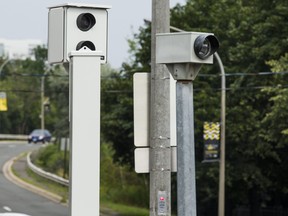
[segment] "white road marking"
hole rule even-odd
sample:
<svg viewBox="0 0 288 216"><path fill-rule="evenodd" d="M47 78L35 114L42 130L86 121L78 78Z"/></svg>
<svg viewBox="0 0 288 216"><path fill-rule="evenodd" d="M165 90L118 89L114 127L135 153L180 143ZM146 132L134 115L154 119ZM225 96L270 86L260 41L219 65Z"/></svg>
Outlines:
<svg viewBox="0 0 288 216"><path fill-rule="evenodd" d="M0 213L0 216L31 216L29 215L28 215L20 213Z"/></svg>
<svg viewBox="0 0 288 216"><path fill-rule="evenodd" d="M13 210L11 208L7 206L3 206L3 209L6 211L11 212Z"/></svg>
<svg viewBox="0 0 288 216"><path fill-rule="evenodd" d="M6 211L8 212L4 213L0 213L0 216L31 216L29 215L28 215L20 213L12 213L12 209L11 208L7 206L3 206L2 208Z"/></svg>

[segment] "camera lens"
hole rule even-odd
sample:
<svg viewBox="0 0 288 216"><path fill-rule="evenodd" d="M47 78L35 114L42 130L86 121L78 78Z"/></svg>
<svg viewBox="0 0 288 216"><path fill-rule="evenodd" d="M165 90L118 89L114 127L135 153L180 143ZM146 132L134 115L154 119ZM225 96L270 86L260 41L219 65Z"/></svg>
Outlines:
<svg viewBox="0 0 288 216"><path fill-rule="evenodd" d="M211 50L211 45L209 39L208 41L206 37L201 46L198 54L204 58L210 54Z"/></svg>
<svg viewBox="0 0 288 216"><path fill-rule="evenodd" d="M90 13L84 13L80 14L77 18L77 24L78 28L82 31L87 31L91 29L96 23L96 19L95 19L94 15L93 15Z"/></svg>
<svg viewBox="0 0 288 216"><path fill-rule="evenodd" d="M86 47L93 51L97 50L96 49L94 44L90 41L82 41L78 43L76 47L76 49L77 51L84 47Z"/></svg>
<svg viewBox="0 0 288 216"><path fill-rule="evenodd" d="M213 35L201 35L197 37L194 43L194 51L197 56L201 59L204 60L215 53L219 47L219 42L217 38Z"/></svg>

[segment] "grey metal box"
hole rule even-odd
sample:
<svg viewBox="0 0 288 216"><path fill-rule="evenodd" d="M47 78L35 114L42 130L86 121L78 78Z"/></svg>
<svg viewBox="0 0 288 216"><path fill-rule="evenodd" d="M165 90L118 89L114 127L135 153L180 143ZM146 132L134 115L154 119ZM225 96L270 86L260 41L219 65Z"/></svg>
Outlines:
<svg viewBox="0 0 288 216"><path fill-rule="evenodd" d="M188 32L183 32L179 33L162 33L156 35L156 63L172 64L179 63L188 63L213 64L213 55L208 57L207 59L203 60L196 56L194 49L194 43L196 38L201 35L207 35L212 33Z"/></svg>

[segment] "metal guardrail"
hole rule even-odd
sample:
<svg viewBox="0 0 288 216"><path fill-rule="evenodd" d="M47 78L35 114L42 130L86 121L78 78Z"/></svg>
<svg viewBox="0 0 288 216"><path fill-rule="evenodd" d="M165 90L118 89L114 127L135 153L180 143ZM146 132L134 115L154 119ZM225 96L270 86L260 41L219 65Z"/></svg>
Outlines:
<svg viewBox="0 0 288 216"><path fill-rule="evenodd" d="M31 152L27 154L27 163L29 168L35 173L43 177L51 180L65 186L69 186L69 180L63 178L54 174L47 172L36 166L31 162L31 158L30 157L32 152ZM10 134L0 134L0 140L20 140L27 141L28 137L28 135ZM52 138L52 140L54 139L56 138Z"/></svg>
<svg viewBox="0 0 288 216"><path fill-rule="evenodd" d="M11 134L0 134L0 140L26 140L28 139L28 135Z"/></svg>
<svg viewBox="0 0 288 216"><path fill-rule="evenodd" d="M24 141L28 141L28 137L29 135L13 134L0 134L0 141L3 140L10 140L21 141L19 140ZM54 142L56 139L56 137L52 137L51 140L51 142Z"/></svg>
<svg viewBox="0 0 288 216"><path fill-rule="evenodd" d="M69 180L63 178L57 175L47 172L36 166L31 162L31 157L30 157L32 152L29 152L27 155L27 162L28 166L32 171L38 175L42 176L42 177L46 178L63 185L65 186L69 186Z"/></svg>

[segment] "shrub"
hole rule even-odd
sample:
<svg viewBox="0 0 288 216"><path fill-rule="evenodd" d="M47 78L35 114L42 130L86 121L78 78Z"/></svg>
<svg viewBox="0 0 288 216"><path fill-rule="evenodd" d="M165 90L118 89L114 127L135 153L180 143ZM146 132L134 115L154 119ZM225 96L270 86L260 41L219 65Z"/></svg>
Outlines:
<svg viewBox="0 0 288 216"><path fill-rule="evenodd" d="M138 175L127 166L120 165L114 162L113 161L114 151L110 144L101 144L100 183L101 184L100 191L101 200L111 202L137 206L147 208L149 205L149 194L148 175ZM64 166L64 151L60 151L57 145L52 144L40 149L33 157L33 163L47 171L60 175L63 174ZM66 169L68 170L69 163L67 162Z"/></svg>
<svg viewBox="0 0 288 216"><path fill-rule="evenodd" d="M51 144L41 149L39 149L39 150L36 154L33 160L33 164L34 163L38 166L49 172L55 173L59 175L61 175L63 174L64 166L64 152L60 150L59 149L57 145ZM69 170L68 168L69 164L67 163L66 168L67 172Z"/></svg>

